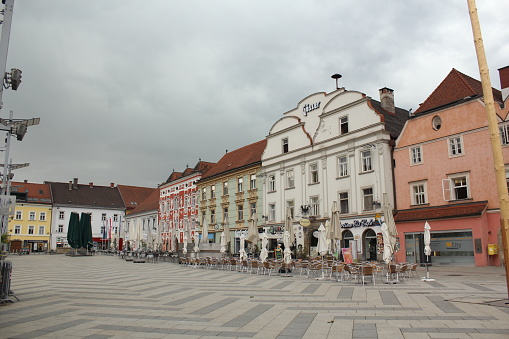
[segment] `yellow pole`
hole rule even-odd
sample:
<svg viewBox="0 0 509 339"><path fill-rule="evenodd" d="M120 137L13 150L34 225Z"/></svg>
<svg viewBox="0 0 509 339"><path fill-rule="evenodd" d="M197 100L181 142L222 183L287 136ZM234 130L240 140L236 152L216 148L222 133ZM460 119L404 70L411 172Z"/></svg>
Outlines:
<svg viewBox="0 0 509 339"><path fill-rule="evenodd" d="M475 0L467 0L475 45L481 79L490 135L499 198L501 219L501 232L503 248L507 287L509 292L509 200L502 149L492 90L486 58Z"/></svg>

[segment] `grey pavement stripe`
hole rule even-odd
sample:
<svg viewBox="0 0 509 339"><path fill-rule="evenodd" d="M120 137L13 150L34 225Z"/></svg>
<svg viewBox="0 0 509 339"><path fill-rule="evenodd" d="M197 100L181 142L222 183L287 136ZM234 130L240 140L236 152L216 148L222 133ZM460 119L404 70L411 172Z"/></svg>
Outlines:
<svg viewBox="0 0 509 339"><path fill-rule="evenodd" d="M287 307L286 310L312 310L323 311L330 310L335 311L333 310L340 311L371 311L376 313L386 311L421 311L421 308L399 307L389 307L391 306L383 307L379 306L375 307L361 307L349 306L345 307L335 306L322 306L324 307L316 306L303 306L301 307ZM319 304L319 302L316 303Z"/></svg>
<svg viewBox="0 0 509 339"><path fill-rule="evenodd" d="M426 282L426 284L430 285L436 288L445 288L445 286L435 281L433 283L433 281L431 282Z"/></svg>
<svg viewBox="0 0 509 339"><path fill-rule="evenodd" d="M352 334L352 338L377 338L377 331L376 324L374 323L354 323L353 331Z"/></svg>
<svg viewBox="0 0 509 339"><path fill-rule="evenodd" d="M267 281L267 279L258 279L248 284L249 285L259 285Z"/></svg>
<svg viewBox="0 0 509 339"><path fill-rule="evenodd" d="M341 287L341 289L338 295L338 299L343 299L352 300L354 288L352 287Z"/></svg>
<svg viewBox="0 0 509 339"><path fill-rule="evenodd" d="M346 300L329 300L319 299L319 297L311 295L305 296L300 296L303 298L296 298L296 296L286 295L283 296L279 295L274 295L272 299L256 299L257 294L252 294L256 297L249 301L253 302L264 303L304 303L308 304L312 303L317 304L352 304L356 305L369 303L365 300L358 301Z"/></svg>
<svg viewBox="0 0 509 339"><path fill-rule="evenodd" d="M133 314L107 313L99 313L96 312L92 313L80 313L81 316L87 316L95 318L99 317L104 318L139 319L165 320L170 321L182 321L203 322L208 322L213 321L209 318L205 318L178 316L163 316L155 315Z"/></svg>
<svg viewBox="0 0 509 339"><path fill-rule="evenodd" d="M222 326L227 327L241 327L247 324L274 306L275 305L269 304L262 304L258 305L242 314L222 325Z"/></svg>
<svg viewBox="0 0 509 339"><path fill-rule="evenodd" d="M90 322L92 320L79 319L47 327L37 330L24 333L17 336L9 337L12 338L35 338L40 336L47 335L51 334L52 332L56 332L60 330L67 329L81 324Z"/></svg>
<svg viewBox="0 0 509 339"><path fill-rule="evenodd" d="M187 288L178 288L180 289L175 289L168 291L152 295L150 295L150 298L158 298L182 292L188 290Z"/></svg>
<svg viewBox="0 0 509 339"><path fill-rule="evenodd" d="M21 317L15 320L11 320L6 322L0 323L1 327L8 327L19 324L23 324L28 322L40 320L65 314L76 311L76 309L73 309L70 308L66 309L62 309L57 311L51 312L46 312L42 314L38 315L34 315L26 317Z"/></svg>
<svg viewBox="0 0 509 339"><path fill-rule="evenodd" d="M462 283L465 285L481 291L494 291L494 290L481 285L476 284L472 283Z"/></svg>
<svg viewBox="0 0 509 339"><path fill-rule="evenodd" d="M282 289L287 286L292 282L289 281L284 281L276 285L271 287L271 289Z"/></svg>
<svg viewBox="0 0 509 339"><path fill-rule="evenodd" d="M496 320L497 318L489 316L481 316L477 317L473 316L428 316L424 315L412 316L403 315L399 316L385 316L381 315L371 316L353 316L347 315L345 316L335 316L336 319L364 320L416 320L420 321L435 320L460 320L458 321L465 320Z"/></svg>
<svg viewBox="0 0 509 339"><path fill-rule="evenodd" d="M430 295L432 296L426 296L432 303L445 313L464 313L464 311L463 311L452 304L452 303L445 300L442 297L434 295Z"/></svg>
<svg viewBox="0 0 509 339"><path fill-rule="evenodd" d="M281 331L277 338L301 338L306 332L309 326L313 321L318 313L300 313Z"/></svg>
<svg viewBox="0 0 509 339"><path fill-rule="evenodd" d="M74 303L69 305L69 306L82 307L101 308L124 309L128 309L126 308L140 310L138 309L145 310L151 310L174 311L178 311L182 309L179 307L172 307L152 306L148 306L134 305L130 304L129 306L123 305L102 304L84 303Z"/></svg>
<svg viewBox="0 0 509 339"><path fill-rule="evenodd" d="M412 333L467 333L471 333L476 334L474 333L493 334L509 334L509 329L499 329L477 328L426 328L421 327L417 328L401 328L401 332Z"/></svg>
<svg viewBox="0 0 509 339"><path fill-rule="evenodd" d="M212 293L208 292L202 292L190 296L179 299L177 299L167 303L164 303L164 305L171 305L180 306L180 305L188 302L193 301L200 298L208 296Z"/></svg>
<svg viewBox="0 0 509 339"><path fill-rule="evenodd" d="M82 338L84 339L105 339L113 337L113 335L105 335L93 334L95 335L92 335L88 336Z"/></svg>
<svg viewBox="0 0 509 339"><path fill-rule="evenodd" d="M384 305L401 305L399 301L394 292L390 291L379 291L381 298Z"/></svg>
<svg viewBox="0 0 509 339"><path fill-rule="evenodd" d="M221 308L230 304L238 300L238 298L226 298L213 304L209 305L197 310L190 312L190 314L194 314L201 315L207 314Z"/></svg>
<svg viewBox="0 0 509 339"><path fill-rule="evenodd" d="M253 332L245 332L237 331L233 332L225 331L197 330L185 329L163 328L159 328L136 326L108 325L99 325L92 328L95 329L99 329L115 331L120 331L142 333L153 333L175 335L179 335L210 336L215 336L222 337L220 336L247 337L252 337L257 333Z"/></svg>
<svg viewBox="0 0 509 339"><path fill-rule="evenodd" d="M316 290L321 286L317 284L309 284L302 292L301 290L301 294L312 294L316 292Z"/></svg>

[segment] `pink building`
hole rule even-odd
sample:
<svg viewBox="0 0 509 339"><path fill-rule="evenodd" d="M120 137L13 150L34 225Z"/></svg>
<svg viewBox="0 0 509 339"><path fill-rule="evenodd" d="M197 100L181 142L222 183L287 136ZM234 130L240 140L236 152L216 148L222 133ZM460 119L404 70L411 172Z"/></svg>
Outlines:
<svg viewBox="0 0 509 339"><path fill-rule="evenodd" d="M488 244L499 244L500 212L490 139L481 82L453 69L407 122L397 141L394 152L396 187L396 207L398 211L395 217L399 234L400 250L395 254L398 262L424 262L422 237L425 221L429 223L431 231L432 264L461 264L483 266L500 264L499 254L488 255ZM493 89L496 109L498 116L506 168L509 174L509 123L507 101L500 90ZM509 67L500 69L501 79L508 78ZM502 88L509 87L502 80Z"/></svg>

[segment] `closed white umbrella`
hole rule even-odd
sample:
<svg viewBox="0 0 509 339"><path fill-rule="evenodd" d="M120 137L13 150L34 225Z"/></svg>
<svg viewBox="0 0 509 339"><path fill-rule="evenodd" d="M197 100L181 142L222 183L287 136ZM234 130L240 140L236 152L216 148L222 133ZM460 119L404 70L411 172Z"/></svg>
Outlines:
<svg viewBox="0 0 509 339"><path fill-rule="evenodd" d="M220 252L221 254L225 254L226 252L226 248L227 244L226 239L225 232L222 232L220 238Z"/></svg>
<svg viewBox="0 0 509 339"><path fill-rule="evenodd" d="M239 257L241 261L245 260L247 259L247 255L245 249L245 236L243 232L240 237L240 244Z"/></svg>
<svg viewBox="0 0 509 339"><path fill-rule="evenodd" d="M149 225L147 232L147 249L152 250L153 250L153 236L152 231Z"/></svg>
<svg viewBox="0 0 509 339"><path fill-rule="evenodd" d="M393 215L393 210L391 206L387 200L387 195L385 192L383 195L384 204L383 209L384 216L384 220L387 225L387 230L390 236L392 237L393 242L394 243L390 245L393 246L393 250L395 248L396 240L398 234L395 222Z"/></svg>
<svg viewBox="0 0 509 339"><path fill-rule="evenodd" d="M199 246L200 241L199 240L199 234L197 233L195 233L194 240L194 248L193 248L195 253L198 253L200 251Z"/></svg>
<svg viewBox="0 0 509 339"><path fill-rule="evenodd" d="M392 261L392 256L393 252L391 242L392 244L391 236L388 231L388 227L386 223L384 222L381 227L382 234L384 246L383 255L383 259L387 265Z"/></svg>
<svg viewBox="0 0 509 339"><path fill-rule="evenodd" d="M283 237L283 243L285 248L284 251L284 262L289 265L292 261L290 246L291 246L290 237L290 235L288 231L285 231Z"/></svg>
<svg viewBox="0 0 509 339"><path fill-rule="evenodd" d="M325 225L325 232L327 247L327 252L329 252L330 253L333 247L332 243L331 245L332 238L332 234L329 220L326 220Z"/></svg>
<svg viewBox="0 0 509 339"><path fill-rule="evenodd" d="M225 238L227 244L228 243L231 241L230 235L230 232L228 222L228 221L226 218L224 219L223 230L225 234Z"/></svg>
<svg viewBox="0 0 509 339"><path fill-rule="evenodd" d="M183 242L183 249L182 251L185 256L187 253L188 238L186 233L184 233Z"/></svg>
<svg viewBox="0 0 509 339"><path fill-rule="evenodd" d="M246 240L254 244L256 244L259 238L256 225L257 223L256 215L253 213L253 214L251 217L248 228L248 234Z"/></svg>
<svg viewBox="0 0 509 339"><path fill-rule="evenodd" d="M208 225L205 223L202 227L202 242L207 243L208 243Z"/></svg>
<svg viewBox="0 0 509 339"><path fill-rule="evenodd" d="M430 232L431 228L427 221L426 222L424 228L424 253L426 256L426 277L425 277L420 280L425 281L435 281L435 279L430 279L429 276L429 257L432 253L430 245L431 241L431 237Z"/></svg>
<svg viewBox="0 0 509 339"><path fill-rule="evenodd" d="M330 224L331 229L332 237L334 245L332 249L333 251L337 250L336 246L337 242L336 240L342 240L341 224L340 219L340 212L338 209L337 201L333 201L331 217L331 226Z"/></svg>
<svg viewBox="0 0 509 339"><path fill-rule="evenodd" d="M268 238L266 233L264 232L261 237L262 240L261 245L260 259L263 263L264 262L267 260L268 254L268 248L267 250L268 242Z"/></svg>
<svg viewBox="0 0 509 339"><path fill-rule="evenodd" d="M293 226L293 221L292 217L291 208L288 207L285 221L285 231L288 231L289 233L289 238L290 244L294 242L295 240L295 234Z"/></svg>
<svg viewBox="0 0 509 339"><path fill-rule="evenodd" d="M323 256L324 255L327 253L327 241L325 232L325 228L323 224L320 224L320 226L318 230L318 239L317 250L319 254Z"/></svg>

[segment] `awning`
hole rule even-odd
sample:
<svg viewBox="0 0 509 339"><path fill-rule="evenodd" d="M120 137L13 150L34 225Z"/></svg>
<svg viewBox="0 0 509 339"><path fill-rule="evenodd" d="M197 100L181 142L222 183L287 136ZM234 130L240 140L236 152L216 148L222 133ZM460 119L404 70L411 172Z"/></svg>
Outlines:
<svg viewBox="0 0 509 339"><path fill-rule="evenodd" d="M426 220L441 219L476 216L483 214L487 207L488 203L487 201L482 201L480 202L473 202L429 207L417 208L398 211L394 218L396 222L415 221Z"/></svg>

